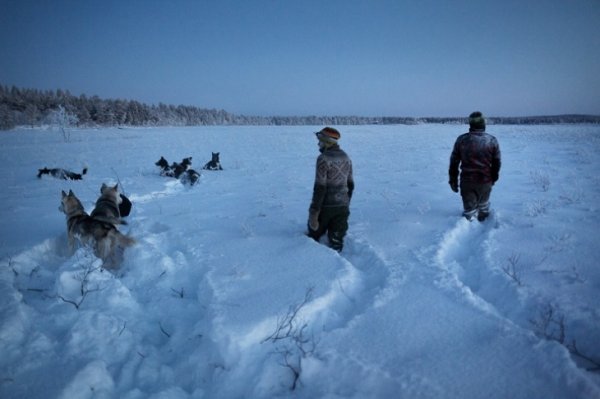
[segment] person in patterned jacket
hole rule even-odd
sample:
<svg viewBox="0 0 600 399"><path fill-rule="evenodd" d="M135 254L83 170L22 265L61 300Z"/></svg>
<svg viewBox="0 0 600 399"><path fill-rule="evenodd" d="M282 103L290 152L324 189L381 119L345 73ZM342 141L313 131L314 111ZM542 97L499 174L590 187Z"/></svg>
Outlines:
<svg viewBox="0 0 600 399"><path fill-rule="evenodd" d="M349 207L354 188L352 162L346 153L339 148L338 141L341 136L338 130L330 127L326 127L315 133L318 139L319 150L321 154L317 158L315 179L312 199L309 210L308 231L308 236L317 241L327 232L330 247L339 252L343 249L344 238L348 229Z"/></svg>
<svg viewBox="0 0 600 399"><path fill-rule="evenodd" d="M461 135L456 139L450 159L449 174L449 182L451 189L455 192L459 192L459 187L463 203L463 216L469 221L476 216L479 221L484 221L490 214L490 196L493 184L499 179L499 173L501 165L501 155L498 141L493 135L486 133L485 119L481 112L476 111L469 116L469 132ZM460 167L460 187L459 184L459 165Z"/></svg>

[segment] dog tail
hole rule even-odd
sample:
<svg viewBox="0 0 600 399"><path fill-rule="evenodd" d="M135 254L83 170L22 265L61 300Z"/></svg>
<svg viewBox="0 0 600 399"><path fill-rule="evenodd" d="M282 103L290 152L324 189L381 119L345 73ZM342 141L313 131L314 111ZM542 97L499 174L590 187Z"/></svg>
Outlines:
<svg viewBox="0 0 600 399"><path fill-rule="evenodd" d="M116 230L114 230L114 237L116 244L120 247L124 248L132 246L136 244L136 240L132 237L127 235L125 235Z"/></svg>

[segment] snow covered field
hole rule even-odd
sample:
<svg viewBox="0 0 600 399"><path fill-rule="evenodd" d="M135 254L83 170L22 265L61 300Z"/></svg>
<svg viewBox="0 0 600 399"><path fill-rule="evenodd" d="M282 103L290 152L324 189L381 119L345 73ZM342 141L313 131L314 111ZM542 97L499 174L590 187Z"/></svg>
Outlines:
<svg viewBox="0 0 600 399"><path fill-rule="evenodd" d="M323 127L219 127L71 130L67 142L57 130L19 130L0 133L3 168L0 174L0 398L486 398L600 398L600 174L600 126L488 126L500 143L504 163L492 196L493 216L483 224L462 219L460 198L447 185L448 160L454 140L468 126L450 125L410 126L340 126L342 147L353 159L356 188L351 207L350 230L341 255L304 236L318 150L313 132ZM102 183L119 183L134 205L123 231L135 237L138 244L126 251L121 269L111 274L85 247L68 253L65 217L58 209L62 191L72 189L91 213ZM213 152L220 152L223 171L202 171L200 182L193 188L159 175L154 163L162 156L173 162L192 155L194 169L200 170ZM63 167L80 173L84 165L90 169L82 182L35 177L39 168Z"/></svg>

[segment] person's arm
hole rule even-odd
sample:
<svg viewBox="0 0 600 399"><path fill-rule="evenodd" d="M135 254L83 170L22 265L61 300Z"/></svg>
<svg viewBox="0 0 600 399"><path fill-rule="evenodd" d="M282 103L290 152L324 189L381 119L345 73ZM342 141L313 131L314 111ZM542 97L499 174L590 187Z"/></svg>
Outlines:
<svg viewBox="0 0 600 399"><path fill-rule="evenodd" d="M353 177L353 170L351 160L349 164L350 166L347 182L348 191L348 195L349 199L351 199L353 194L354 188L355 187Z"/></svg>
<svg viewBox="0 0 600 399"><path fill-rule="evenodd" d="M449 183L451 188L454 192L458 192L458 187L459 167L461 160L459 146L459 141L457 140L454 145L453 150L450 157L449 172Z"/></svg>
<svg viewBox="0 0 600 399"><path fill-rule="evenodd" d="M496 140L494 155L492 159L491 174L492 172L492 179L494 183L499 179L499 172L501 168L501 154L499 145Z"/></svg>
<svg viewBox="0 0 600 399"><path fill-rule="evenodd" d="M327 175L327 163L322 155L317 158L315 180L313 190L313 194L311 203L310 208L313 211L320 211L323 202L325 198L326 193Z"/></svg>

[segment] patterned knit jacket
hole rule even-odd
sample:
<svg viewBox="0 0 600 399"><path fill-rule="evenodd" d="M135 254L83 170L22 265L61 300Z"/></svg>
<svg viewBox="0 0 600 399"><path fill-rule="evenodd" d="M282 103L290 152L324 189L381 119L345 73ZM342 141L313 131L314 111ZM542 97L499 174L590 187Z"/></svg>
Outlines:
<svg viewBox="0 0 600 399"><path fill-rule="evenodd" d="M470 132L460 135L456 141L450 159L449 174L450 182L458 182L459 170L460 164L460 178L461 182L466 182L480 184L494 183L498 180L501 163L501 155L499 145L497 139L483 130L471 130Z"/></svg>
<svg viewBox="0 0 600 399"><path fill-rule="evenodd" d="M330 207L349 206L354 188L352 162L346 153L340 149L337 144L325 150L317 159L316 168L316 174L311 205L310 206L311 211L319 211L323 207Z"/></svg>

